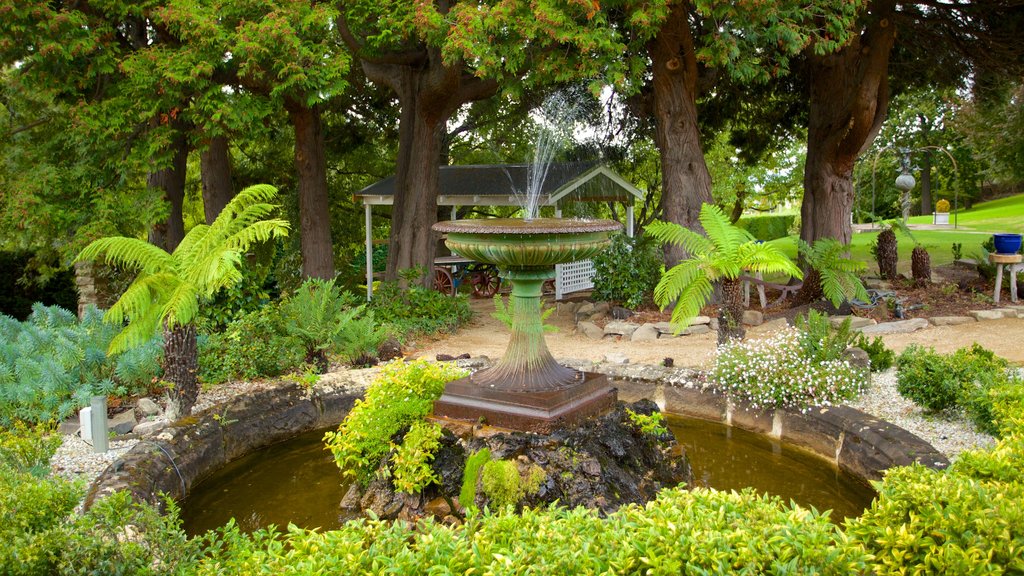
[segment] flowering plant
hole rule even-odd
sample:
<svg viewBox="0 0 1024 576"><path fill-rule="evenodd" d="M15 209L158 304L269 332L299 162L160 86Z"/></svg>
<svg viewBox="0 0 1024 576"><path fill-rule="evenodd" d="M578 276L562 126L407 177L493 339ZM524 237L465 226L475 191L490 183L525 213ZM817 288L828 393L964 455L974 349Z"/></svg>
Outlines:
<svg viewBox="0 0 1024 576"><path fill-rule="evenodd" d="M787 329L764 339L745 341L732 341L720 347L714 368L709 375L709 382L733 397L748 401L754 408L774 408L783 407L805 410L811 406L833 404L857 396L867 386L867 371L856 367L841 359L816 360L803 351L799 330Z"/></svg>

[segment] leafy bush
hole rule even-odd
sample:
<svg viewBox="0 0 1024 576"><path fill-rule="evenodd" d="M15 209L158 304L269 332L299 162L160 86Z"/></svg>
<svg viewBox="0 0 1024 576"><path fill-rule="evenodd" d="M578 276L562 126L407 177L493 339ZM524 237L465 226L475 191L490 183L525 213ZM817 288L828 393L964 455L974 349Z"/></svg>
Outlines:
<svg viewBox="0 0 1024 576"><path fill-rule="evenodd" d="M858 332L852 339L849 344L863 350L868 354L870 361L870 368L872 372L879 372L887 370L894 364L896 356L894 352L886 347L883 340L880 336L875 336L874 339L870 339L862 333Z"/></svg>
<svg viewBox="0 0 1024 576"><path fill-rule="evenodd" d="M841 359L851 340L850 320L846 319L837 327L833 328L828 316L811 309L808 314L796 316L795 324L799 332L800 346L804 355L815 362L821 362Z"/></svg>
<svg viewBox="0 0 1024 576"><path fill-rule="evenodd" d="M392 483L397 490L410 494L417 494L429 485L439 481L430 464L440 446L440 440L443 429L438 425L424 421L417 421L412 424L404 437L401 445L391 445L393 450L390 461L392 472Z"/></svg>
<svg viewBox="0 0 1024 576"><path fill-rule="evenodd" d="M634 309L652 302L654 289L660 278L663 267L663 260L656 242L649 236L639 236L631 238L623 234L618 234L612 237L611 245L593 258L595 273L593 280L593 298L619 303L629 308Z"/></svg>
<svg viewBox="0 0 1024 576"><path fill-rule="evenodd" d="M789 230L795 221L797 216L793 214L788 215L764 215L744 217L739 220L736 225L746 230L756 239L764 241L768 241L789 236Z"/></svg>
<svg viewBox="0 0 1024 576"><path fill-rule="evenodd" d="M940 355L930 348L913 345L907 347L897 358L897 388L900 394L928 410L942 411L954 408L978 385L979 378L989 380L995 375L1004 373L1008 364L976 343L969 348L963 348L950 355Z"/></svg>
<svg viewBox="0 0 1024 576"><path fill-rule="evenodd" d="M277 303L270 303L254 312L248 313L229 323L223 332L214 333L199 339L199 376L204 383L212 384L234 379L248 380L257 378L278 376L299 367L303 360L302 345L293 337L287 334Z"/></svg>
<svg viewBox="0 0 1024 576"><path fill-rule="evenodd" d="M92 395L115 396L134 395L148 390L160 373L161 340L157 337L140 346L112 356L106 355L109 345L119 328L103 322L102 313L93 307L87 309L81 321L72 313L59 307L46 307L36 303L30 317L24 323L0 314L0 426L8 426L13 421L41 422L64 419L80 407L87 406Z"/></svg>
<svg viewBox="0 0 1024 576"><path fill-rule="evenodd" d="M49 461L62 443L62 436L46 425L39 425L33 428L21 422L16 422L12 428L5 430L0 428L0 465L12 469L29 473L37 477L46 476L49 472Z"/></svg>
<svg viewBox="0 0 1024 576"><path fill-rule="evenodd" d="M856 397L867 384L865 371L853 367L846 360L834 359L817 360L805 351L803 335L797 330L784 330L764 339L749 341L734 341L721 346L714 366L709 375L710 382L729 394L746 401L756 408L776 408L781 407L805 409L811 406L832 404Z"/></svg>
<svg viewBox="0 0 1024 576"><path fill-rule="evenodd" d="M464 371L449 364L419 360L411 362L395 361L384 366L366 393L365 398L357 401L336 432L327 432L325 441L344 477L356 480L365 485L369 483L384 457L392 446L391 439L403 429L424 418L431 411L433 403L442 393L446 383L465 375Z"/></svg>
<svg viewBox="0 0 1024 576"><path fill-rule="evenodd" d="M664 424L664 416L659 410L646 415L634 412L627 408L626 412L630 422L640 433L658 436L669 433L668 429Z"/></svg>
<svg viewBox="0 0 1024 576"><path fill-rule="evenodd" d="M434 290L413 285L404 290L395 282L380 282L369 305L377 322L401 340L417 333L424 333L428 334L451 331L471 318L472 314L466 295L449 296Z"/></svg>
<svg viewBox="0 0 1024 576"><path fill-rule="evenodd" d="M323 373L327 371L328 365L327 353L338 350L349 340L353 339L355 331L351 329L350 323L363 312L364 306L356 306L356 297L348 292L342 292L335 284L333 280L327 281L317 278L311 278L306 280L293 295L282 303L281 308L287 333L302 343L305 350L305 362L312 364Z"/></svg>

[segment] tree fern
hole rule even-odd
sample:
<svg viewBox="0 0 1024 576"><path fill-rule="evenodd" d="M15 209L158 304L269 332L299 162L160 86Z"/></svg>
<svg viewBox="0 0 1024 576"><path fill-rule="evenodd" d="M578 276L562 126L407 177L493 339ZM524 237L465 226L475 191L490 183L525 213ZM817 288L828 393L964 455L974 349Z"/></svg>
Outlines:
<svg viewBox="0 0 1024 576"><path fill-rule="evenodd" d="M746 271L772 274L783 273L799 277L801 273L794 263L773 245L758 242L746 231L733 225L716 205L703 204L699 218L707 236L702 236L675 223L654 222L647 227L647 232L663 243L670 243L682 247L690 256L664 273L655 290L655 302L663 308L675 303L671 321L682 331L710 300L715 283L734 282ZM730 309L729 318L719 324L719 331L729 331L729 325L742 332L740 319L734 317L737 303L731 302L722 309Z"/></svg>
<svg viewBox="0 0 1024 576"><path fill-rule="evenodd" d="M110 353L122 352L143 344L164 330L168 331L164 343L168 377L174 385L173 396L181 413L188 413L198 387L195 372L197 357L192 322L198 314L201 301L212 297L220 289L231 286L241 280L240 267L243 253L253 244L288 234L287 221L270 217L277 208L271 203L276 196L276 189L267 185L255 185L241 191L228 204L212 224L193 227L172 254L139 239L115 237L96 240L84 249L75 261L98 260L138 272L136 279L106 314L105 319L115 325L129 322L110 343Z"/></svg>
<svg viewBox="0 0 1024 576"><path fill-rule="evenodd" d="M844 301L856 299L866 302L869 298L858 274L867 269L865 263L848 257L849 247L832 238L821 238L810 244L801 239L797 239L798 250L806 263L816 274L814 281L809 277L797 298L797 303L808 303L824 297L837 307Z"/></svg>

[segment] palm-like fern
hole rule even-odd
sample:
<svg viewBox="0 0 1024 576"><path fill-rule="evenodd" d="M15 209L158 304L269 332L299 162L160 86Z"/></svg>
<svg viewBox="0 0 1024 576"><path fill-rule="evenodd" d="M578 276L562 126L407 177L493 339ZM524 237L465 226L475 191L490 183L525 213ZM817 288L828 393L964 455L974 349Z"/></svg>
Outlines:
<svg viewBox="0 0 1024 576"><path fill-rule="evenodd" d="M197 316L201 300L211 298L219 289L231 286L241 280L240 266L243 254L255 243L288 234L288 222L269 217L278 207L272 203L278 191L270 185L254 185L240 192L223 210L211 225L195 225L172 253L137 238L115 237L102 238L91 243L79 255L75 261L101 260L124 269L139 271L136 279L105 315L105 321L119 325L127 320L129 324L111 341L110 352L119 352L142 344L164 329L165 335L165 371L167 378L175 387L172 393L182 413L188 413L198 391L194 368L197 364L193 319Z"/></svg>
<svg viewBox="0 0 1024 576"><path fill-rule="evenodd" d="M660 241L681 246L689 256L664 274L655 289L655 303L664 308L675 301L672 320L680 330L688 326L710 299L716 282L722 284L724 301L719 326L719 341L729 336L742 336L742 305L739 288L739 275L745 271L773 274L780 273L801 277L800 269L784 254L771 244L759 243L746 231L733 225L716 205L703 204L699 220L705 231L705 237L675 223L655 222L647 226L647 232Z"/></svg>
<svg viewBox="0 0 1024 576"><path fill-rule="evenodd" d="M832 238L821 238L810 244L801 239L797 239L798 249L810 269L805 279L804 284L796 298L795 304L809 303L824 297L837 307L844 301L856 299L866 302L869 298L858 274L866 270L866 264L848 257L849 247Z"/></svg>

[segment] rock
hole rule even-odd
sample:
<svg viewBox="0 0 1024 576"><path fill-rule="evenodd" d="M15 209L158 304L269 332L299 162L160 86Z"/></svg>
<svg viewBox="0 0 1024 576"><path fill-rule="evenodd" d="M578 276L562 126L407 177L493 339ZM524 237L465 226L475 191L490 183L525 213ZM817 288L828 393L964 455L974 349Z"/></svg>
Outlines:
<svg viewBox="0 0 1024 576"><path fill-rule="evenodd" d="M377 354L379 361L385 362L402 357L402 348L400 342L393 336L388 338L378 346Z"/></svg>
<svg viewBox="0 0 1024 576"><path fill-rule="evenodd" d="M358 482L354 482L349 487L341 501L338 507L342 510L351 512L360 510L360 501L362 496Z"/></svg>
<svg viewBox="0 0 1024 576"><path fill-rule="evenodd" d="M596 313L594 303L585 302L576 307L575 314L577 319L588 319Z"/></svg>
<svg viewBox="0 0 1024 576"><path fill-rule="evenodd" d="M594 309L595 313L609 313L612 307L610 303L606 302L601 302L594 305Z"/></svg>
<svg viewBox="0 0 1024 576"><path fill-rule="evenodd" d="M625 354L617 352L611 352L604 355L602 361L607 363L616 364L629 364L629 358Z"/></svg>
<svg viewBox="0 0 1024 576"><path fill-rule="evenodd" d="M556 315L560 317L574 317L579 306L579 303L570 301L556 302Z"/></svg>
<svg viewBox="0 0 1024 576"><path fill-rule="evenodd" d="M581 332L590 339L599 340L603 338L604 334L604 330L593 323L589 321L580 321L577 325L577 332Z"/></svg>
<svg viewBox="0 0 1024 576"><path fill-rule="evenodd" d="M625 320L633 316L634 312L626 308L618 306L616 306L611 309L611 316L616 320Z"/></svg>
<svg viewBox="0 0 1024 576"><path fill-rule="evenodd" d="M149 436L158 433L167 427L169 423L165 420L160 419L156 420L144 421L136 425L136 426L130 431L139 436Z"/></svg>
<svg viewBox="0 0 1024 576"><path fill-rule="evenodd" d="M935 317L930 317L929 321L932 325L939 326L951 326L972 323L977 321L974 317L966 316L939 316Z"/></svg>
<svg viewBox="0 0 1024 576"><path fill-rule="evenodd" d="M682 335L697 335L707 333L711 331L710 326L705 324L699 324L697 325L692 325L682 332Z"/></svg>
<svg viewBox="0 0 1024 576"><path fill-rule="evenodd" d="M855 367L866 369L870 369L870 358L866 351L858 347L850 347L843 351L842 358Z"/></svg>
<svg viewBox="0 0 1024 576"><path fill-rule="evenodd" d="M629 338L637 329L638 325L622 321L614 321L607 323L604 329L604 335L618 335Z"/></svg>
<svg viewBox="0 0 1024 576"><path fill-rule="evenodd" d="M866 335L874 335L904 333L910 333L930 326L929 320L922 318L915 318L913 319L881 323L864 327L859 330Z"/></svg>
<svg viewBox="0 0 1024 576"><path fill-rule="evenodd" d="M980 310L970 311L969 314L979 321L988 320L997 320L1006 317L1003 309L993 309L991 310ZM1016 316L1016 312L1014 310L1014 317Z"/></svg>
<svg viewBox="0 0 1024 576"><path fill-rule="evenodd" d="M718 331L719 327L719 322L717 318L711 318L709 321L708 326L710 330L714 331Z"/></svg>
<svg viewBox="0 0 1024 576"><path fill-rule="evenodd" d="M444 518L450 515L452 511L446 500L440 496L429 501L423 508L423 512L428 515L431 515L436 518Z"/></svg>
<svg viewBox="0 0 1024 576"><path fill-rule="evenodd" d="M758 326L763 323L763 314L761 311L753 310L745 310L743 314L742 320L743 324L751 326Z"/></svg>
<svg viewBox="0 0 1024 576"><path fill-rule="evenodd" d="M857 329L876 324L877 323L874 319L850 315L846 315L844 316L833 316L829 317L829 321L833 328L837 328L842 325L842 323L848 319L850 320L850 329Z"/></svg>
<svg viewBox="0 0 1024 576"><path fill-rule="evenodd" d="M658 322L653 325L659 334L663 334L674 335L677 325L669 322Z"/></svg>
<svg viewBox="0 0 1024 576"><path fill-rule="evenodd" d="M598 322L606 320L608 318L608 314L604 312L599 312L590 316L590 320L593 322Z"/></svg>
<svg viewBox="0 0 1024 576"><path fill-rule="evenodd" d="M1019 316L1017 309L1013 307L1004 307L1002 308L994 309L993 312L1000 312L1003 314L1003 318L1018 318Z"/></svg>
<svg viewBox="0 0 1024 576"><path fill-rule="evenodd" d="M646 342L658 340L659 333L653 324L647 323L639 327L631 336L631 341L636 342Z"/></svg>
<svg viewBox="0 0 1024 576"><path fill-rule="evenodd" d="M705 316L699 316L694 320L697 320L688 327L679 332L678 336L701 334L705 333L711 330L710 323L711 319ZM653 325L661 337L672 337L677 335L675 332L679 325L668 322L660 322Z"/></svg>
<svg viewBox="0 0 1024 576"><path fill-rule="evenodd" d="M780 330L786 328L789 324L786 318L775 318L765 322L758 328L762 331L766 332L770 332Z"/></svg>
<svg viewBox="0 0 1024 576"><path fill-rule="evenodd" d="M112 418L109 418L107 423L108 429L118 435L122 435L132 432L137 424L133 410L127 410L116 415Z"/></svg>
<svg viewBox="0 0 1024 576"><path fill-rule="evenodd" d="M706 325L711 323L712 319L711 317L707 316L700 315L695 317L691 323L691 325Z"/></svg>
<svg viewBox="0 0 1024 576"><path fill-rule="evenodd" d="M153 400L147 397L142 397L136 402L135 409L135 415L138 420L144 420L150 417L159 416L162 411L159 405Z"/></svg>

